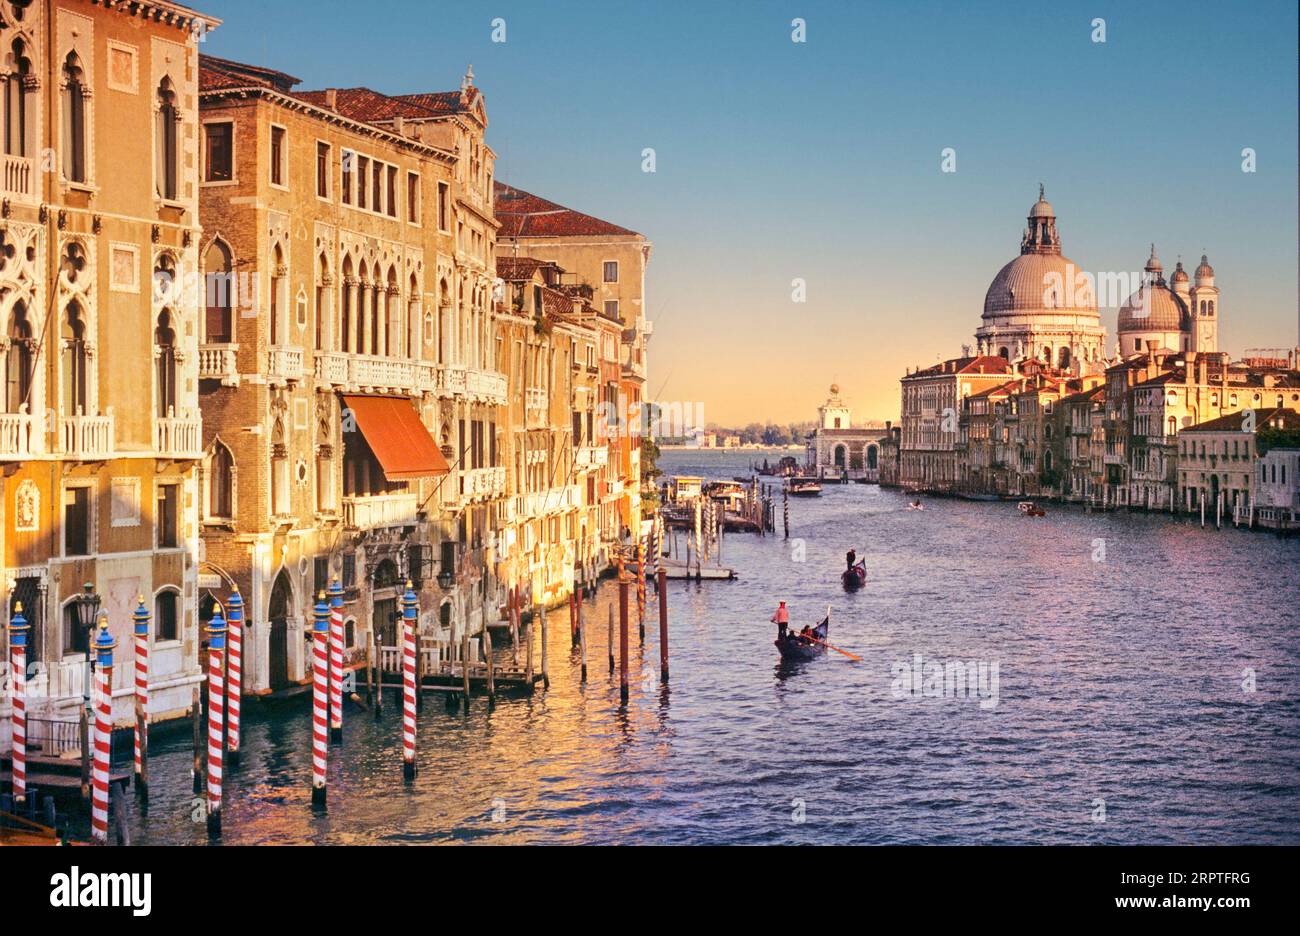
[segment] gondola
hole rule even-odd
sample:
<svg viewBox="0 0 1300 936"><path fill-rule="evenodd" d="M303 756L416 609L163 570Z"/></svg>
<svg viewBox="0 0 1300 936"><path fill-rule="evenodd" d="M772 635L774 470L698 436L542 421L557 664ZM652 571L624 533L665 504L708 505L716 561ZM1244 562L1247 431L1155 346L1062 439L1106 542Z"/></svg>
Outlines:
<svg viewBox="0 0 1300 936"><path fill-rule="evenodd" d="M845 591L855 591L862 587L866 584L867 576L865 558L850 568L844 571L841 576L842 584Z"/></svg>
<svg viewBox="0 0 1300 936"><path fill-rule="evenodd" d="M825 653L826 647L824 641L828 638L829 624L829 610L827 616L813 629L812 633L821 643L807 640L799 636L797 632L788 631L785 637L778 637L775 642L783 661L799 661L810 660Z"/></svg>
<svg viewBox="0 0 1300 936"><path fill-rule="evenodd" d="M1018 504L1018 508L1022 515L1029 517L1041 517L1045 516L1045 510L1040 506L1031 501L1025 501Z"/></svg>

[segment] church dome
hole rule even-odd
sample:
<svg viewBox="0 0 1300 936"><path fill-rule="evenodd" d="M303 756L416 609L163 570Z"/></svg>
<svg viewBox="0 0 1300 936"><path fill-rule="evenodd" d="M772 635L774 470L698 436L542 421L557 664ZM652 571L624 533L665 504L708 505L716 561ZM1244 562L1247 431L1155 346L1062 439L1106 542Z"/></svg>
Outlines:
<svg viewBox="0 0 1300 936"><path fill-rule="evenodd" d="M1122 305L1118 314L1118 333L1151 332L1179 332L1191 329L1189 311L1181 298L1162 282L1146 283Z"/></svg>
<svg viewBox="0 0 1300 936"><path fill-rule="evenodd" d="M983 315L984 320L1026 313L1052 314L1082 312L1096 315L1095 293L1080 267L1062 255L1055 214L1040 185L1039 198L1031 207L1021 245L1021 254L1005 265L994 278L986 294Z"/></svg>
<svg viewBox="0 0 1300 936"><path fill-rule="evenodd" d="M1215 275L1213 267L1208 262L1207 256L1203 254L1200 263L1196 269L1194 275L1198 283L1203 280L1213 280Z"/></svg>
<svg viewBox="0 0 1300 936"><path fill-rule="evenodd" d="M994 278L986 294L983 317L987 319L1022 312L1043 312L1054 313L1075 311L1096 312L1095 296L1077 264L1060 254L1024 253L1007 263Z"/></svg>
<svg viewBox="0 0 1300 936"><path fill-rule="evenodd" d="M1171 283L1176 284L1187 283L1189 278L1180 260L1178 261L1174 272L1171 278Z"/></svg>

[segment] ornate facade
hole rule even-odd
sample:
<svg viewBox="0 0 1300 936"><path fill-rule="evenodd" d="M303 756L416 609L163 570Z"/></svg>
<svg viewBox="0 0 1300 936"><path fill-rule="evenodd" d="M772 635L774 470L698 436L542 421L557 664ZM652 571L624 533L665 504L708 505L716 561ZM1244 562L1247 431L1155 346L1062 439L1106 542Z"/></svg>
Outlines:
<svg viewBox="0 0 1300 936"><path fill-rule="evenodd" d="M201 455L198 389L200 310L191 283L199 266L197 39L219 22L173 2L105 4L73 0L52 4L0 1L4 138L0 232L0 349L6 372L0 419L0 575L6 621L20 602L31 629L29 712L38 719L75 719L82 700L87 631L78 626L73 600L87 582L99 594L118 645L130 646L131 614L140 595L153 612L151 718L165 718L184 711L199 680L200 635L194 610L199 529L196 465ZM131 668L119 665L113 674L117 716L131 717Z"/></svg>

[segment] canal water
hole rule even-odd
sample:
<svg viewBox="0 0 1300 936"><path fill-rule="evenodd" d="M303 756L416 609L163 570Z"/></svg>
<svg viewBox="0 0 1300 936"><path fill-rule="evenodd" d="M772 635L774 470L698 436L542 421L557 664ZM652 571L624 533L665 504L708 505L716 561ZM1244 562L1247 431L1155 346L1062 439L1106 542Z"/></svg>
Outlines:
<svg viewBox="0 0 1300 936"><path fill-rule="evenodd" d="M607 585L590 604L590 681L582 685L563 609L550 617L551 690L489 707L476 697L467 715L428 697L419 722L417 780L403 785L395 698L381 720L349 707L343 745L330 748L328 815L314 815L309 805L309 712L306 698L272 705L247 703L242 765L226 773L223 843L323 843L1299 843L1300 832L1300 541L1140 514L1098 514L1049 506L1046 518L1022 518L1013 504L928 499L922 511L908 510L904 495L872 486L831 484L821 498L790 501L791 538L728 535L721 558L739 574L737 582L671 583L671 683L660 686L653 602L643 647L632 630L631 700L624 708L606 662ZM154 744L151 804L131 809L136 843L197 844L208 840L191 788L188 735ZM787 601L795 624L814 623L831 607L831 642L861 658L856 662L836 653L788 669L778 666L769 618L779 598ZM752 452L666 451L660 465L670 472L726 477L745 472ZM869 582L858 594L844 594L838 579L849 546L867 559ZM969 685L959 685L957 663L971 664ZM931 664L948 664L946 683Z"/></svg>

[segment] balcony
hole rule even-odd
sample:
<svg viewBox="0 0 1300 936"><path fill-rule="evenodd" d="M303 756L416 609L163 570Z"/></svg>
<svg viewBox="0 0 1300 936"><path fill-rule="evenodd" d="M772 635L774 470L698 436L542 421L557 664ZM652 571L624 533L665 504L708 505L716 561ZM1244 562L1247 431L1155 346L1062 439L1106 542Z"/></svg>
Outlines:
<svg viewBox="0 0 1300 936"><path fill-rule="evenodd" d="M0 457L9 458L14 457L23 458L32 455L32 444L35 432L32 416L24 413L10 414L0 414Z"/></svg>
<svg viewBox="0 0 1300 936"><path fill-rule="evenodd" d="M239 376L237 369L238 344L226 343L199 345L199 379L215 379L220 381L223 386L238 386Z"/></svg>
<svg viewBox="0 0 1300 936"><path fill-rule="evenodd" d="M303 349L294 347L274 347L269 350L268 369L268 376L271 384L288 383L295 383L302 379L304 368Z"/></svg>
<svg viewBox="0 0 1300 936"><path fill-rule="evenodd" d="M505 492L506 470L503 466L461 470L459 477L460 496L468 500L485 500L502 496Z"/></svg>
<svg viewBox="0 0 1300 936"><path fill-rule="evenodd" d="M507 380L504 374L498 372L473 369L468 369L466 373L466 384L465 391L469 396L479 398L484 402L502 404L507 403Z"/></svg>
<svg viewBox="0 0 1300 936"><path fill-rule="evenodd" d="M591 468L602 467L608 464L609 458L608 448L604 446L582 446L575 450L575 464L581 468Z"/></svg>
<svg viewBox="0 0 1300 936"><path fill-rule="evenodd" d="M99 416L80 415L60 418L60 430L61 452L67 455L85 459L110 457L114 450L114 440L115 421L110 407L107 415Z"/></svg>
<svg viewBox="0 0 1300 936"><path fill-rule="evenodd" d="M35 161L30 158L3 154L0 158L3 175L3 190L5 194L29 199L34 197L36 176Z"/></svg>
<svg viewBox="0 0 1300 936"><path fill-rule="evenodd" d="M578 507L581 503L581 489L576 485L570 485L553 489L516 495L515 515L521 518L536 518Z"/></svg>
<svg viewBox="0 0 1300 936"><path fill-rule="evenodd" d="M413 492L387 495L351 497L343 497L343 514L345 526L354 529L368 529L377 527L410 525L416 523L419 506L418 495Z"/></svg>
<svg viewBox="0 0 1300 936"><path fill-rule="evenodd" d="M155 434L154 455L158 457L177 458L201 458L201 431L199 418L169 416L155 419Z"/></svg>

